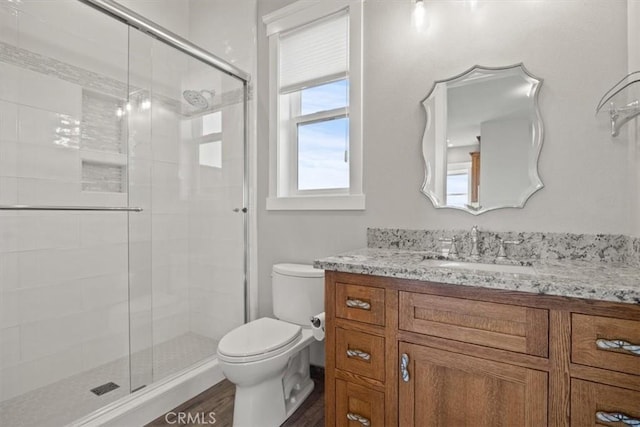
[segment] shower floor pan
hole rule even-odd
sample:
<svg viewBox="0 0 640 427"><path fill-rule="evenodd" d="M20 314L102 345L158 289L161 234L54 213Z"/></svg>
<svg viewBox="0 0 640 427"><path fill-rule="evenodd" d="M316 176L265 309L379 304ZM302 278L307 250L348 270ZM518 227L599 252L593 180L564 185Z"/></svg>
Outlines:
<svg viewBox="0 0 640 427"><path fill-rule="evenodd" d="M0 416L1 424L13 427L31 427L37 425L52 427L63 426L129 394L129 359L125 357L93 369L64 379L0 403ZM153 370L155 378L163 378L181 370L203 359L214 355L217 347L217 341L192 333L187 333L153 347L154 357ZM98 396L90 390L108 383L116 383L119 387ZM138 366L140 373L148 372L149 366ZM149 358L140 353L133 356L144 360ZM133 377L138 376L134 370Z"/></svg>

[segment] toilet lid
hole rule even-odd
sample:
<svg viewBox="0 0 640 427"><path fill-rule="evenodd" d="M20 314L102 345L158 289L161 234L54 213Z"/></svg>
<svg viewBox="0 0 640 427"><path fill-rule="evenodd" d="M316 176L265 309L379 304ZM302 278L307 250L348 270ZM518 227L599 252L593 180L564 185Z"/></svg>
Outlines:
<svg viewBox="0 0 640 427"><path fill-rule="evenodd" d="M324 270L315 268L311 265L284 263L276 264L272 266L273 271L282 275L288 276L310 278L320 278L324 277Z"/></svg>
<svg viewBox="0 0 640 427"><path fill-rule="evenodd" d="M220 341L218 347L218 352L224 356L233 357L247 357L270 353L274 352L281 348L286 346L296 340L301 334L301 326L274 319L265 317L252 321L237 328L226 334Z"/></svg>

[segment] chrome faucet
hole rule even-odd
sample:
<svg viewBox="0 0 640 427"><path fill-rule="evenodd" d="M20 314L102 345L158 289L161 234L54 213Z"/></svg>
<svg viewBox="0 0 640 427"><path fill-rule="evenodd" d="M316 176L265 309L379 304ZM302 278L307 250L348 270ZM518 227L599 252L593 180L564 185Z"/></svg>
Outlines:
<svg viewBox="0 0 640 427"><path fill-rule="evenodd" d="M522 243L522 240L507 240L499 239L499 249L498 254L496 258L496 260L500 261L504 261L508 259L508 257L506 251L506 246L509 245L518 245Z"/></svg>
<svg viewBox="0 0 640 427"><path fill-rule="evenodd" d="M470 257L475 260L476 260L480 258L479 243L478 233L478 229L477 225L474 225L471 230L470 237L471 235L471 250Z"/></svg>
<svg viewBox="0 0 640 427"><path fill-rule="evenodd" d="M439 241L443 243L441 250L441 254L446 258L451 259L457 259L459 253L458 250L458 239L456 235L451 238L440 238ZM451 244L447 249L445 244Z"/></svg>

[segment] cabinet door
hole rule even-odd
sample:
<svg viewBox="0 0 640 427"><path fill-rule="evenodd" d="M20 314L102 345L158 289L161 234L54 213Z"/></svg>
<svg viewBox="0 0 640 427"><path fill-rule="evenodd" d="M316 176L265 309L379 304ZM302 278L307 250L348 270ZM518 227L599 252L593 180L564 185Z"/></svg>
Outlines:
<svg viewBox="0 0 640 427"><path fill-rule="evenodd" d="M362 386L337 379L336 384L336 427L384 427L384 394Z"/></svg>
<svg viewBox="0 0 640 427"><path fill-rule="evenodd" d="M400 361L405 353L408 357L408 381L403 381L403 375L399 375L399 426L431 427L465 426L482 427L539 427L547 424L547 373L530 369L407 343L400 343Z"/></svg>
<svg viewBox="0 0 640 427"><path fill-rule="evenodd" d="M640 425L640 392L574 379L571 383L571 427L609 426L629 426Z"/></svg>

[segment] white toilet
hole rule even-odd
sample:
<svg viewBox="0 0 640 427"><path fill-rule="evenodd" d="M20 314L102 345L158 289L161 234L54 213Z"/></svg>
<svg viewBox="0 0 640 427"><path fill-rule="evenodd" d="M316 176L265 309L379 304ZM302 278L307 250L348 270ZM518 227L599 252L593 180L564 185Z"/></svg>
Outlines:
<svg viewBox="0 0 640 427"><path fill-rule="evenodd" d="M309 373L309 345L314 342L310 322L311 317L324 311L324 272L309 265L293 264L277 264L273 266L272 279L273 311L278 319L261 318L243 325L227 333L219 342L217 353L220 365L226 378L236 385L233 426L238 427L276 427L283 423L300 405L315 387Z"/></svg>

